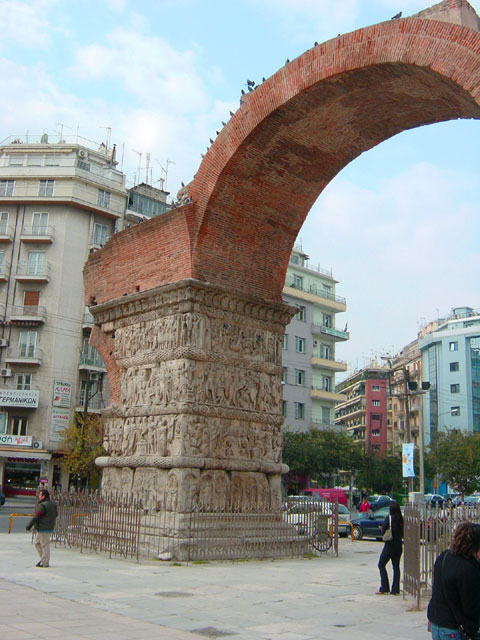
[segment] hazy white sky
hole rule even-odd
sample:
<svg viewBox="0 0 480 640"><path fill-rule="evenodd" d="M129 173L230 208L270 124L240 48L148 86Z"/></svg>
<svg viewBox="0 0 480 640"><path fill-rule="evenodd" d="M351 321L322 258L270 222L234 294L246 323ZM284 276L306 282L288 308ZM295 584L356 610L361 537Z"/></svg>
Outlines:
<svg viewBox="0 0 480 640"><path fill-rule="evenodd" d="M130 182L137 176L141 152L141 179L145 179L145 153L150 153L154 184L168 164L168 190L176 194L181 181L188 182L196 171L209 140L238 106L240 91L249 79L258 81L275 73L284 63L319 42L354 29L389 19L401 9L405 17L431 4L422 0L97 0L0 0L0 70L4 92L0 114L0 140L10 135L61 131L101 141L108 126ZM362 366L374 355L398 350L416 336L419 322L449 313L451 307L461 305L479 306L480 179L478 169L480 122L458 121L409 131L390 140L355 160L330 184L315 204L299 236L313 263L332 268L339 283L337 293L347 298L348 311L336 320L341 329L347 321L352 340L338 347L337 358L348 360L353 368ZM470 2L479 12L480 0Z"/></svg>

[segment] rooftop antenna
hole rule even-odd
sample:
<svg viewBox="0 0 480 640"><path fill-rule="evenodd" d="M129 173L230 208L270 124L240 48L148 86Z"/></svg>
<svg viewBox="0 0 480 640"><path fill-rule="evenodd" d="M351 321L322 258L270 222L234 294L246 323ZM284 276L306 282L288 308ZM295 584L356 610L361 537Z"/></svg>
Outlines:
<svg viewBox="0 0 480 640"><path fill-rule="evenodd" d="M138 175L138 180L140 181L141 162L143 154L142 153L132 149L133 152L139 155Z"/></svg>
<svg viewBox="0 0 480 640"><path fill-rule="evenodd" d="M106 143L107 151L110 147L111 137L111 130L112 130L110 126L103 126L99 128L104 128L106 131Z"/></svg>
<svg viewBox="0 0 480 640"><path fill-rule="evenodd" d="M165 189L167 188L168 170L169 164L175 164L175 162L168 159L166 161L166 169L163 169L163 170L165 174Z"/></svg>
<svg viewBox="0 0 480 640"><path fill-rule="evenodd" d="M60 140L63 140L63 130L65 125L62 123L56 122L55 124L60 127L60 132L56 132L60 134Z"/></svg>
<svg viewBox="0 0 480 640"><path fill-rule="evenodd" d="M160 183L160 190L164 191L164 187L165 179L161 177L161 178L157 179L159 180L154 181Z"/></svg>
<svg viewBox="0 0 480 640"><path fill-rule="evenodd" d="M149 178L150 162L151 153L146 153L146 184L149 184Z"/></svg>

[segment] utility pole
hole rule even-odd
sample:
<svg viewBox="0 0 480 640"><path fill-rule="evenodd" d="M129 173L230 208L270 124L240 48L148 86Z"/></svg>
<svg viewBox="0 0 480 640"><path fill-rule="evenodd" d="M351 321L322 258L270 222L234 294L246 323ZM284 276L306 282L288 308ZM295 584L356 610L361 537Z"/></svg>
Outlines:
<svg viewBox="0 0 480 640"><path fill-rule="evenodd" d="M409 378L409 373L407 367L403 368L404 397L405 411L406 433L406 442L411 444L410 412L410 401L409 384L408 386ZM409 495L413 490L413 478L408 476L408 489Z"/></svg>

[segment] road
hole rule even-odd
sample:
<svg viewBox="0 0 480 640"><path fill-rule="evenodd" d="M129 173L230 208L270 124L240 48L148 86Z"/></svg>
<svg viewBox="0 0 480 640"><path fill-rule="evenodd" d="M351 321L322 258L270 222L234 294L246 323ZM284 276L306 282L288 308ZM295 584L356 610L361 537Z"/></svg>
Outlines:
<svg viewBox="0 0 480 640"><path fill-rule="evenodd" d="M5 504L0 509L0 533L8 533L9 518L11 513L28 514L34 514L35 497L26 496L28 497L15 497L11 498L7 497ZM25 527L30 518L26 517L16 517L12 519L12 526L11 533L25 532Z"/></svg>

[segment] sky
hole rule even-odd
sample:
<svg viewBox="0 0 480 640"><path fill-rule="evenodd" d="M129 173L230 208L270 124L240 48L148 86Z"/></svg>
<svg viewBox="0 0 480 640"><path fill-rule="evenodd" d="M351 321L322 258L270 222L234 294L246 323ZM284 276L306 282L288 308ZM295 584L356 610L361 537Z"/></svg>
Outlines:
<svg viewBox="0 0 480 640"><path fill-rule="evenodd" d="M388 19L401 10L406 17L434 3L425 0L37 0L0 0L0 71L4 95L0 112L0 140L30 134L77 135L100 142L110 136L129 186L146 176L146 157L150 153L150 181L158 187L162 178L172 195L195 174L209 141L239 104L240 91L249 79L259 82L313 45L344 33ZM336 317L340 329L348 322L350 340L337 346L337 359L348 360L350 371L365 366L375 357L395 353L415 338L422 323L447 315L455 305L479 308L480 236L480 122L463 120L422 127L398 135L357 158L328 185L311 210L298 238L313 264L333 269L338 294L347 298L347 312ZM480 13L480 0L472 0L471 5Z"/></svg>

